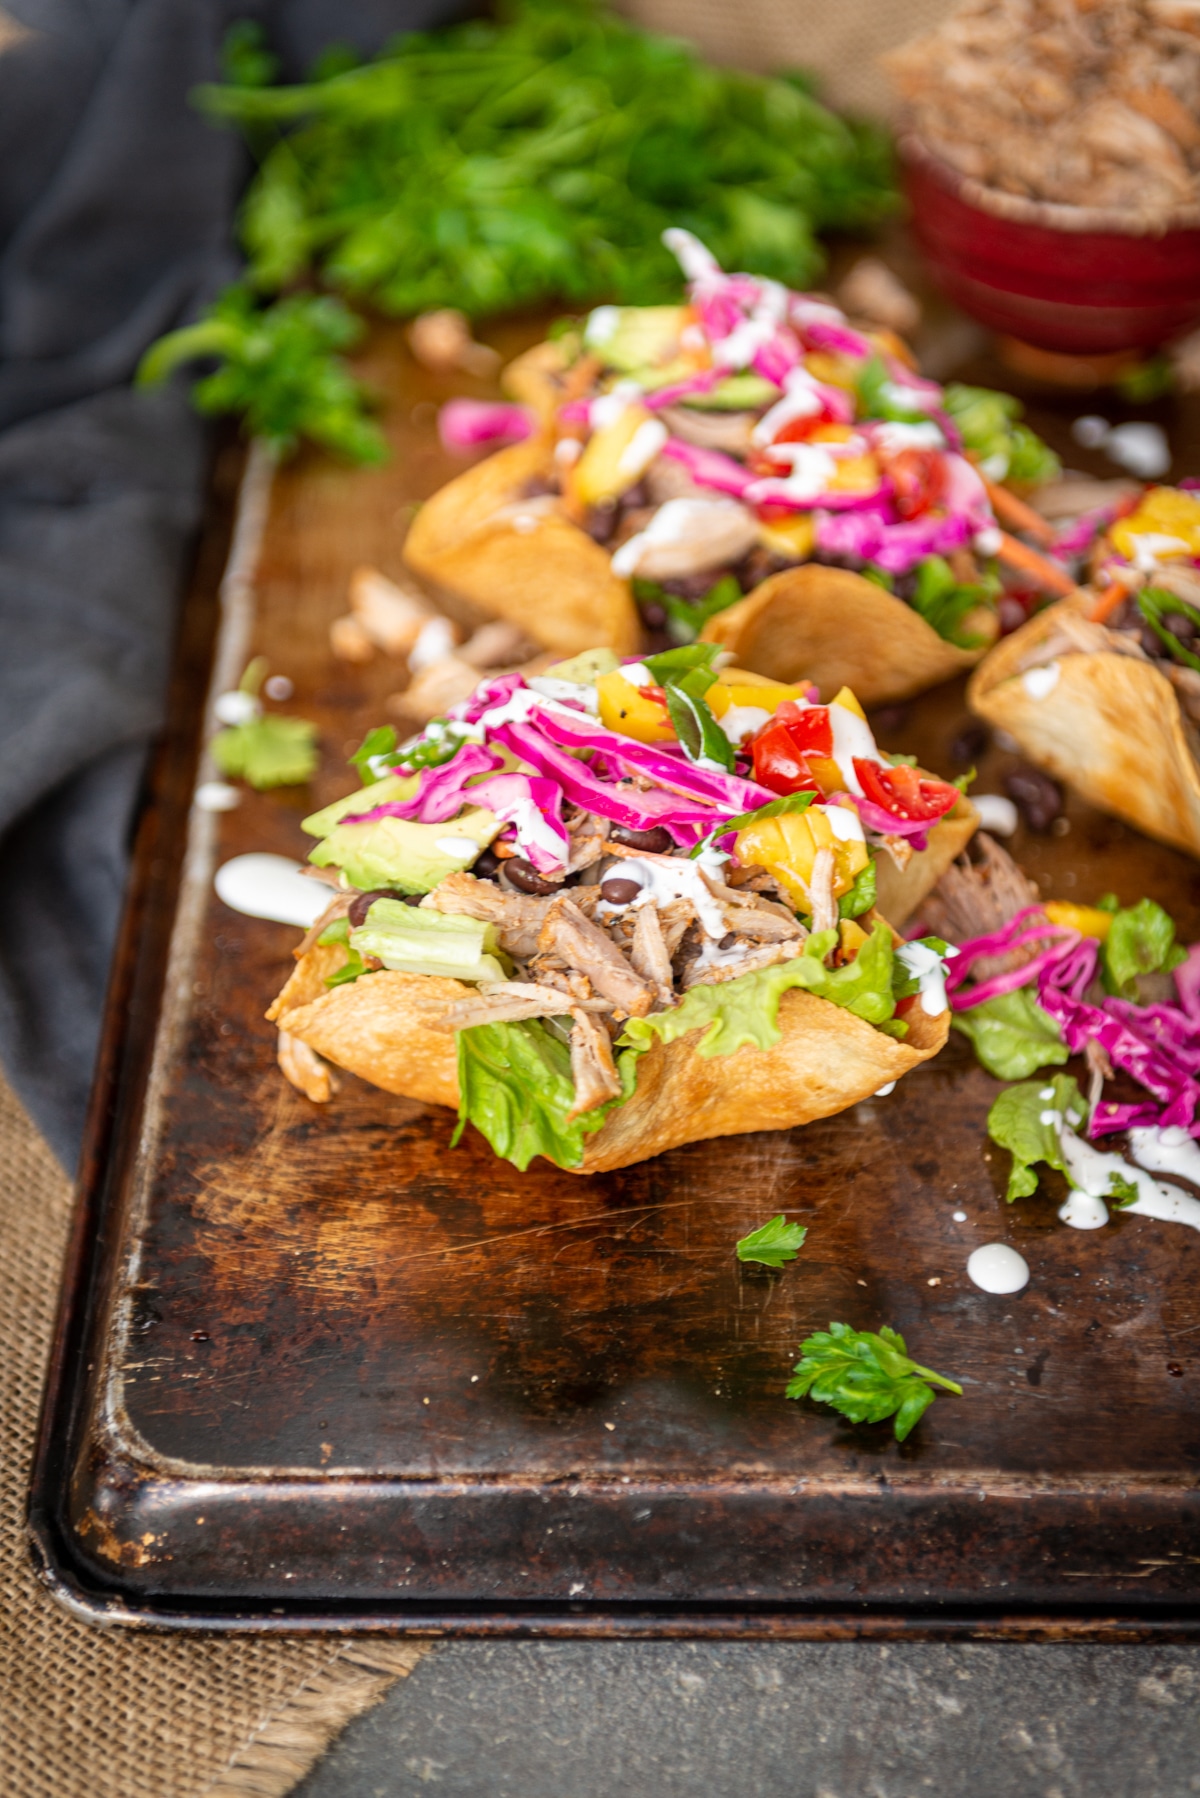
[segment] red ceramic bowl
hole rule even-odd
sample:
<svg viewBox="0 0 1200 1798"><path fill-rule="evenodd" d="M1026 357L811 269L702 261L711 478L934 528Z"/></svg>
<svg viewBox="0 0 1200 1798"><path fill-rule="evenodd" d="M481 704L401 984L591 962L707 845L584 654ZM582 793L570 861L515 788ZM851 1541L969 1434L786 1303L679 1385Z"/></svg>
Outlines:
<svg viewBox="0 0 1200 1798"><path fill-rule="evenodd" d="M901 139L901 161L916 235L942 288L963 310L992 329L1048 351L1083 356L1155 347L1200 323L1200 225L1182 226L1156 236L1120 229L1121 217L1111 212L1028 201L973 183L926 150L914 137Z"/></svg>

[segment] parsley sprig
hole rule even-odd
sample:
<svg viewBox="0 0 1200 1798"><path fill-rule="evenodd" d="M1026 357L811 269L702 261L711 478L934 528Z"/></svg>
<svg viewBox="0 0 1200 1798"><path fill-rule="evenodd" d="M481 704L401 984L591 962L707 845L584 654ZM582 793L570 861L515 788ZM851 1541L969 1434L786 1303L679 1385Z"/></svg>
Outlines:
<svg viewBox="0 0 1200 1798"><path fill-rule="evenodd" d="M737 1258L743 1262L756 1262L774 1268L780 1268L787 1262L794 1260L806 1237L806 1228L798 1224L787 1222L784 1214L778 1214L766 1223L739 1240L736 1245Z"/></svg>
<svg viewBox="0 0 1200 1798"><path fill-rule="evenodd" d="M904 1338L886 1325L877 1332L856 1330L843 1323L831 1322L828 1332L816 1332L801 1344L801 1358L785 1391L793 1400L807 1397L835 1408L854 1423L877 1422L895 1415L894 1432L897 1442L905 1439L935 1398L934 1384L961 1396L961 1385L909 1359Z"/></svg>

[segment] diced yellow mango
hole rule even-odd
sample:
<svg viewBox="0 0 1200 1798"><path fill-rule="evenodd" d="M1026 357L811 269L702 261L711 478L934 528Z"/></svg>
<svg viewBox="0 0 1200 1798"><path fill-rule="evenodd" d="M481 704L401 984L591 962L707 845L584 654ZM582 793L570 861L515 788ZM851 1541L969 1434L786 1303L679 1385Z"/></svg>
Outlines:
<svg viewBox="0 0 1200 1798"><path fill-rule="evenodd" d="M866 716L860 702L848 686L843 686L834 697L830 703L847 709L866 722Z"/></svg>
<svg viewBox="0 0 1200 1798"><path fill-rule="evenodd" d="M815 546L815 527L811 514L798 512L794 517L769 522L760 520L759 533L762 544L774 554L796 561L806 560L812 553Z"/></svg>
<svg viewBox="0 0 1200 1798"><path fill-rule="evenodd" d="M880 483L880 469L874 455L866 454L858 456L846 456L837 460L834 473L829 482L829 490L845 493L866 494L875 492Z"/></svg>
<svg viewBox="0 0 1200 1798"><path fill-rule="evenodd" d="M808 754L805 759L813 778L824 794L829 795L846 790L846 783L838 763L831 757Z"/></svg>
<svg viewBox="0 0 1200 1798"><path fill-rule="evenodd" d="M852 886L855 876L869 860L865 843L836 839L822 807L814 806L804 813L786 814L751 824L737 834L736 851L741 863L757 863L767 868L803 911L810 909L809 883L818 848L830 848L834 855L833 895L838 898Z"/></svg>
<svg viewBox="0 0 1200 1798"><path fill-rule="evenodd" d="M643 407L632 404L625 407L612 422L602 427L593 434L568 477L568 493L580 505L586 507L617 498L640 478L650 458L631 457L629 453L639 430L651 420L651 414Z"/></svg>
<svg viewBox="0 0 1200 1798"><path fill-rule="evenodd" d="M596 681L600 720L607 729L645 743L675 739L675 733L663 702L627 680L619 670L614 670Z"/></svg>
<svg viewBox="0 0 1200 1798"><path fill-rule="evenodd" d="M733 706L759 707L773 713L784 701L802 698L805 688L798 686L791 686L740 670L731 668L723 671L705 697L715 716L720 718Z"/></svg>
<svg viewBox="0 0 1200 1798"><path fill-rule="evenodd" d="M1112 923L1112 914L1100 909L1064 901L1048 901L1042 908L1051 922L1061 927L1077 930L1083 935L1102 941L1107 937Z"/></svg>
<svg viewBox="0 0 1200 1798"><path fill-rule="evenodd" d="M1160 486L1151 489L1144 495L1135 511L1112 526L1108 535L1119 553L1132 561L1136 559L1137 539L1144 536L1174 540L1178 547L1156 542L1153 547L1154 557L1160 561L1200 555L1200 496L1173 488Z"/></svg>
<svg viewBox="0 0 1200 1798"><path fill-rule="evenodd" d="M863 945L868 941L868 934L855 919L843 919L839 926L840 946L843 962L854 961Z"/></svg>
<svg viewBox="0 0 1200 1798"><path fill-rule="evenodd" d="M812 351L805 355L804 362L809 372L818 380L830 385L841 387L852 393L857 391L857 374L859 365L856 359L842 354Z"/></svg>

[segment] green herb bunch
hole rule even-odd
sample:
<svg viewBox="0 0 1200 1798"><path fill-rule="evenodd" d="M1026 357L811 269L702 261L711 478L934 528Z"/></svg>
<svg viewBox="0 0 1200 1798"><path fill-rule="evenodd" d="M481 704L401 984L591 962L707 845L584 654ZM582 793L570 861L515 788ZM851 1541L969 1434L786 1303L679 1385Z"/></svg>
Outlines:
<svg viewBox="0 0 1200 1798"><path fill-rule="evenodd" d="M556 299L581 305L603 298L637 305L675 298L679 271L659 239L670 223L693 229L724 263L803 286L822 266L814 232L868 226L895 203L886 140L873 128L840 119L821 106L802 75L768 79L708 67L681 41L643 32L606 12L596 0L518 0L498 22L476 22L400 38L371 63L358 64L349 52L329 52L301 86L271 86L274 66L253 26L239 25L226 43L226 81L196 95L210 119L241 129L260 164L240 215L248 291L264 299L312 281L389 315L453 306L475 316ZM224 301L164 358L213 352L236 363L241 381L204 389L204 405L257 413L252 427L283 442L310 428L293 404L280 419L240 353L202 335L228 304ZM339 427L319 438L354 458L373 454L373 439ZM329 382L314 357L308 366L315 387Z"/></svg>

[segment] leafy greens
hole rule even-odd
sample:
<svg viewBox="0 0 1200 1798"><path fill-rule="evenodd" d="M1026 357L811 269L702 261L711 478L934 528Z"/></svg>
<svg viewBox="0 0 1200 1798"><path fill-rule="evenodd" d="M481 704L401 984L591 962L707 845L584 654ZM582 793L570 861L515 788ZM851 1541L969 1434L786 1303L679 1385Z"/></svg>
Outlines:
<svg viewBox="0 0 1200 1798"><path fill-rule="evenodd" d="M449 306L477 316L559 299L581 306L602 298L639 305L678 298L679 270L660 240L664 227L681 222L703 237L725 267L745 269L803 287L822 266L814 231L869 226L896 204L885 135L827 112L799 74L769 79L706 66L684 42L637 30L593 0L516 0L500 23L478 20L398 38L373 62L358 65L352 52L327 53L303 85L273 87L274 63L252 24L238 24L225 45L225 84L202 87L197 98L210 119L242 130L260 163L240 215L247 282L223 296L201 321L149 353L147 380L198 354L218 354L225 364L199 385L197 403L210 410L244 410L249 429L287 448L302 434L355 459L376 460L382 440L363 410L363 395L337 356L354 322L335 302L296 293L256 311L256 302L311 279L385 314L401 316Z"/></svg>
<svg viewBox="0 0 1200 1798"><path fill-rule="evenodd" d="M787 1222L784 1214L778 1214L766 1223L739 1240L736 1245L737 1258L743 1262L755 1262L777 1269L795 1258L806 1237L806 1227Z"/></svg>
<svg viewBox="0 0 1200 1798"><path fill-rule="evenodd" d="M1013 1159L1005 1195L1009 1203L1036 1190L1038 1180L1034 1165L1041 1163L1065 1172L1059 1132L1060 1124L1075 1128L1086 1121L1089 1112L1074 1077L1056 1073L1047 1081L1030 1081L1005 1089L992 1104L987 1118L988 1132L993 1142L1009 1151Z"/></svg>
<svg viewBox="0 0 1200 1798"><path fill-rule="evenodd" d="M789 1398L809 1398L830 1405L854 1423L878 1422L894 1415L895 1440L903 1442L935 1399L934 1384L961 1396L961 1385L909 1359L904 1338L885 1325L878 1332L858 1331L843 1323L831 1322L828 1332L817 1331L801 1344L801 1358L785 1391Z"/></svg>

